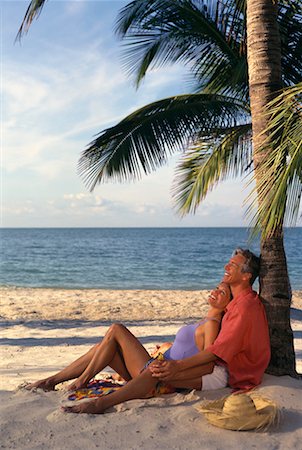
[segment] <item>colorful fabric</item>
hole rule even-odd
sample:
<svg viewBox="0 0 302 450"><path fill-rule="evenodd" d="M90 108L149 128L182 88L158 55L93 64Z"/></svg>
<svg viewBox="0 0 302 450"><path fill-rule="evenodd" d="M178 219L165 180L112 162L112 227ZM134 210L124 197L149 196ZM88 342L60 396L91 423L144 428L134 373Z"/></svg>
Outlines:
<svg viewBox="0 0 302 450"><path fill-rule="evenodd" d="M117 383L114 381L104 379L102 380L92 380L88 383L87 388L80 389L73 392L68 396L68 400L74 401L77 400L81 400L87 398L97 398L114 392L119 389L127 383ZM175 392L176 390L175 388L169 385L159 382L152 392L151 391L150 396L159 396L165 394L170 394Z"/></svg>
<svg viewBox="0 0 302 450"><path fill-rule="evenodd" d="M157 396L174 393L176 392L176 388L168 384L161 382L159 382L151 393L150 395Z"/></svg>
<svg viewBox="0 0 302 450"><path fill-rule="evenodd" d="M86 388L79 389L73 392L68 396L68 400L80 400L86 398L95 398L107 395L121 388L125 383L120 384L110 380L102 379L104 380L91 380L88 384Z"/></svg>
<svg viewBox="0 0 302 450"><path fill-rule="evenodd" d="M253 388L261 383L264 372L267 367L270 360L270 344L268 326L264 307L256 293L250 288L241 293L231 301L227 307L227 311L223 318L220 332L214 343L207 348L208 351L214 354L226 363L229 371L229 385L234 389L244 390Z"/></svg>

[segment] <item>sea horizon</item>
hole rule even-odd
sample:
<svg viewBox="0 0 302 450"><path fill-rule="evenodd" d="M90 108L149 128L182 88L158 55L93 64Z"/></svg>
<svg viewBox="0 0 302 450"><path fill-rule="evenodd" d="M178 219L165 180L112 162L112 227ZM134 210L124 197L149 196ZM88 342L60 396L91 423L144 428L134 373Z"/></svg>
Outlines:
<svg viewBox="0 0 302 450"><path fill-rule="evenodd" d="M0 277L0 286L78 289L106 289L129 290L141 289L152 290L197 290L210 289L218 283L223 276L224 266L236 247L247 247L259 255L259 237L249 243L249 228L243 227L21 227L2 227L0 231L1 246ZM299 251L299 244L302 240L302 227L285 228L285 247L292 290L302 289L301 269L302 265L302 257Z"/></svg>
<svg viewBox="0 0 302 450"><path fill-rule="evenodd" d="M251 231L252 227L244 226L151 226L126 226L128 227L122 226L106 226L102 227L100 226L96 227L88 226L44 226L17 227L9 226L1 226L0 224L0 229L133 229L131 228L140 229L181 229L185 228L186 229L218 229L225 228L230 229L235 228L235 229L239 228ZM300 226L284 227L284 230L297 229L302 228L302 225Z"/></svg>

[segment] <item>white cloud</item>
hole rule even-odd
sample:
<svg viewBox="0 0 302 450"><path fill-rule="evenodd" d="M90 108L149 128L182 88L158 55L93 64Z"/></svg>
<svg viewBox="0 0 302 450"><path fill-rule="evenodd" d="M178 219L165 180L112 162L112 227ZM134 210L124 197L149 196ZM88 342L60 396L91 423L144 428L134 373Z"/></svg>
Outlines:
<svg viewBox="0 0 302 450"><path fill-rule="evenodd" d="M94 54L95 66L87 65L84 60L81 67L71 64L69 68L62 72L58 63L56 68L52 67L48 68L39 66L39 64L20 67L10 66L7 62L5 74L2 85L2 95L4 99L2 132L5 151L4 165L6 170L10 171L23 167L36 167L42 175L49 171L49 159L53 159L53 166L58 163L59 158L64 160L67 153L72 153L75 163L78 158L80 150L84 149L95 133L102 130L109 123L116 122L118 117L122 116L119 99L126 87L126 79L118 72L113 70L110 61L106 60L100 67L98 62L102 59L100 54ZM92 59L87 50L86 58ZM41 166L45 161L45 169Z"/></svg>
<svg viewBox="0 0 302 450"><path fill-rule="evenodd" d="M140 204L134 207L133 210L134 212L138 214L149 215L155 215L158 211L158 205L143 203L145 204Z"/></svg>
<svg viewBox="0 0 302 450"><path fill-rule="evenodd" d="M74 16L81 14L82 14L87 4L87 0L86 1L80 0L71 0L73 1L69 1L65 2L65 10L67 14L67 15Z"/></svg>
<svg viewBox="0 0 302 450"><path fill-rule="evenodd" d="M48 94L48 88L47 84L36 77L34 77L23 72L20 79L20 73L16 70L10 71L7 67L2 77L2 85L3 93L2 93L4 101L3 110L4 115L10 117L33 110L41 106Z"/></svg>
<svg viewBox="0 0 302 450"><path fill-rule="evenodd" d="M63 194L64 203L61 207L63 206L65 211L68 211L69 208L71 208L75 214L85 216L87 213L87 209L94 213L105 213L110 212L110 209L114 209L120 206L120 205L106 199L97 194L81 193L74 194Z"/></svg>

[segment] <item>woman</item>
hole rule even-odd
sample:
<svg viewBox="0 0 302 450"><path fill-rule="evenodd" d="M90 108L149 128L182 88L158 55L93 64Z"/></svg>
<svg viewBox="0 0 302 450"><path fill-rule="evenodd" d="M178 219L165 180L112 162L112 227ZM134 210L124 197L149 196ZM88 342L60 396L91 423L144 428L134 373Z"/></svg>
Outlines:
<svg viewBox="0 0 302 450"><path fill-rule="evenodd" d="M39 388L46 390L53 390L58 383L76 378L68 387L68 390L74 390L85 387L93 377L108 365L128 382L125 386L109 395L73 406L63 408L64 412L87 413L102 413L105 409L122 402L132 399L145 397L152 391L159 381L154 372L158 362L152 358L142 345L128 329L120 324L112 324L102 341L91 348L88 352L61 371L52 376L29 385L28 389ZM184 326L178 331L175 341L165 354L165 360L174 360L187 358L205 349L214 342L219 332L220 324L224 310L231 299L231 293L227 283L220 283L218 287L210 292L209 301L215 299L215 307L210 308L205 320L196 324ZM169 379L169 384L178 388L188 388L201 389L206 375L212 373L215 364L211 362L198 367L193 376L191 370L180 379Z"/></svg>

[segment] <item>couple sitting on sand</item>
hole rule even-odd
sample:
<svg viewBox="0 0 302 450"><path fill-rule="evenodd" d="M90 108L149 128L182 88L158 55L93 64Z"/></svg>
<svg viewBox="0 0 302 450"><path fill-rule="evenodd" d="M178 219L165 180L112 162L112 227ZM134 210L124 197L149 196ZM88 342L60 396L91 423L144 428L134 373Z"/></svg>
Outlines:
<svg viewBox="0 0 302 450"><path fill-rule="evenodd" d="M61 371L50 377L29 385L28 389L39 388L52 391L57 384L68 380L75 379L67 389L74 390L85 387L93 377L107 366L113 368L127 383L118 390L108 395L72 406L62 408L66 412L99 414L112 406L133 399L148 397L159 382L167 383L177 388L193 388L199 390L220 389L228 385L235 390L248 390L260 384L270 359L270 346L268 328L264 308L256 292L252 290L252 285L259 272L259 258L248 250L236 249L226 266L222 282L211 292L208 300L211 307L205 319L200 322L182 327L177 333L174 343L164 354L164 360L152 359L141 343L121 324L112 324L102 341L91 348L88 352Z"/></svg>

